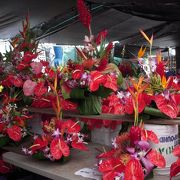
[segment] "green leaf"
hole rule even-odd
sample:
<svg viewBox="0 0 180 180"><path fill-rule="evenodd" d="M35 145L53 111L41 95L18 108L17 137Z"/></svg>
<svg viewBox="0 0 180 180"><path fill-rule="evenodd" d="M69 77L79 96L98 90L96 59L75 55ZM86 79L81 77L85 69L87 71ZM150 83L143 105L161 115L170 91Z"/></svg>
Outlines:
<svg viewBox="0 0 180 180"><path fill-rule="evenodd" d="M62 92L61 90L63 98L65 99L69 99L70 97L70 93L66 93L68 92L64 90L66 89L62 88Z"/></svg>
<svg viewBox="0 0 180 180"><path fill-rule="evenodd" d="M123 83L123 79L121 71L118 76L117 83L119 86Z"/></svg>
<svg viewBox="0 0 180 180"><path fill-rule="evenodd" d="M92 93L93 95L101 97L101 98L105 98L109 96L113 91L110 89L103 86L100 86L98 90L96 92Z"/></svg>
<svg viewBox="0 0 180 180"><path fill-rule="evenodd" d="M87 115L96 115L101 113L102 104L101 103L101 98L93 95L89 95L91 96L85 98L85 99L80 101L78 108L80 112L80 114Z"/></svg>
<svg viewBox="0 0 180 180"><path fill-rule="evenodd" d="M70 98L75 99L84 99L85 97L85 89L76 88L72 89L72 90L70 94Z"/></svg>
<svg viewBox="0 0 180 180"><path fill-rule="evenodd" d="M45 160L47 158L45 157L43 152L39 152L34 154L33 153L32 157L39 160Z"/></svg>
<svg viewBox="0 0 180 180"><path fill-rule="evenodd" d="M168 118L169 120L169 117L164 114L159 110L155 108L151 107L145 107L144 112L144 113L152 116L164 118Z"/></svg>

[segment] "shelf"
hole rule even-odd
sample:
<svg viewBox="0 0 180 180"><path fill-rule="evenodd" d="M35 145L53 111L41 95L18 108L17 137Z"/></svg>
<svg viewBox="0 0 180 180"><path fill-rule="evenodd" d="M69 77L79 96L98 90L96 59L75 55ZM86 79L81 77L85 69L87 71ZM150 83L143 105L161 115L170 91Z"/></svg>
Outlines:
<svg viewBox="0 0 180 180"><path fill-rule="evenodd" d="M78 119L84 118L102 120L100 119L107 120L119 121L128 122L132 122L134 121L132 116L128 115L118 115L110 114L92 115L80 115L74 112L66 111L63 114L64 117L67 118L71 117L76 118L80 118ZM175 119L164 119L160 118L148 120L144 120L144 123L148 124L152 124L171 125L176 124L180 125L180 117L179 117ZM53 109L49 108L40 109L36 108L29 108L29 111L33 113L34 113L44 114L55 115Z"/></svg>

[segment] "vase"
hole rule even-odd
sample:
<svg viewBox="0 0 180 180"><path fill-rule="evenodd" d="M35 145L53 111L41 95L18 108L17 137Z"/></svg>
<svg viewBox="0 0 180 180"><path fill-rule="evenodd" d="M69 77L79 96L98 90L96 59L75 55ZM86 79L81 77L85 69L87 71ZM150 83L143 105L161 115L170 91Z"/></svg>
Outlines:
<svg viewBox="0 0 180 180"><path fill-rule="evenodd" d="M112 146L112 141L117 135L118 137L118 135L120 131L122 126L121 127L121 123L120 125L116 125L118 126L114 129L102 127L100 128L94 128L91 132L91 140L94 144L95 143L108 146Z"/></svg>
<svg viewBox="0 0 180 180"><path fill-rule="evenodd" d="M159 168L154 169L153 172L154 175L169 175L170 173L170 168L171 164L177 160L177 156L176 158L172 153L172 152L174 148L178 143L178 125L159 125L149 124L145 124L144 128L147 130L152 130L157 136L159 140L159 143L157 144L151 143L152 148L153 148L159 151L164 157L166 161L166 167L161 169Z"/></svg>
<svg viewBox="0 0 180 180"><path fill-rule="evenodd" d="M90 96L83 98L85 99L81 99L79 102L79 104L78 108L81 115L97 115L101 114L102 105L101 101L101 97L93 95L88 95Z"/></svg>

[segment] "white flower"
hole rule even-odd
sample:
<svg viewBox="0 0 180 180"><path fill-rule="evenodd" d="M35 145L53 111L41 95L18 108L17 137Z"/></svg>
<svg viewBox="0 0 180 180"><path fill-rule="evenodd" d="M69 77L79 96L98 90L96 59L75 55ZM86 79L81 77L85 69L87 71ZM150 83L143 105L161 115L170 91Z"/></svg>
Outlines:
<svg viewBox="0 0 180 180"><path fill-rule="evenodd" d="M26 155L28 153L28 149L23 147L22 148L22 153L23 151Z"/></svg>
<svg viewBox="0 0 180 180"><path fill-rule="evenodd" d="M118 146L116 142L116 138L113 138L112 141L112 146L116 149Z"/></svg>
<svg viewBox="0 0 180 180"><path fill-rule="evenodd" d="M121 99L124 97L124 93L121 91L122 92L118 92L117 97Z"/></svg>

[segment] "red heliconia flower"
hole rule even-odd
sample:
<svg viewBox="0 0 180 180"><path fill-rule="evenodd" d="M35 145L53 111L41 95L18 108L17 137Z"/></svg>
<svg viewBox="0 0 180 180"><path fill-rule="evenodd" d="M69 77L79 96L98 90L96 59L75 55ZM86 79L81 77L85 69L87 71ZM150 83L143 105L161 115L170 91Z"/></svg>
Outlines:
<svg viewBox="0 0 180 180"><path fill-rule="evenodd" d="M71 134L80 132L81 128L79 124L77 123L79 122L75 122L71 120L66 120L63 124L63 125L62 129L66 131L67 133Z"/></svg>
<svg viewBox="0 0 180 180"><path fill-rule="evenodd" d="M148 152L148 155L147 153L146 157L151 163L160 168L164 168L166 164L166 162L164 158L160 153L153 149L152 148L150 152Z"/></svg>
<svg viewBox="0 0 180 180"><path fill-rule="evenodd" d="M23 91L25 96L30 96L34 94L34 90L37 84L38 83L31 81L33 80L26 80L24 83L23 87Z"/></svg>
<svg viewBox="0 0 180 180"><path fill-rule="evenodd" d="M155 97L154 95L154 100L159 110L171 118L176 118L178 114L179 110L179 109L176 103L171 97L171 94L169 100L164 97L165 96L160 95L156 95Z"/></svg>
<svg viewBox="0 0 180 180"><path fill-rule="evenodd" d="M99 71L104 71L107 66L108 62L108 59L107 58L104 58L100 61L99 66L95 69Z"/></svg>
<svg viewBox="0 0 180 180"><path fill-rule="evenodd" d="M106 79L103 84L104 87L111 89L114 91L117 91L118 87L117 82L117 78L114 76L107 74L105 75Z"/></svg>
<svg viewBox="0 0 180 180"><path fill-rule="evenodd" d="M139 161L140 160L135 159L131 159L126 165L124 177L125 180L144 180L144 175L143 171L142 166Z"/></svg>
<svg viewBox="0 0 180 180"><path fill-rule="evenodd" d="M119 173L124 172L125 167L123 163L117 158L111 158L103 161L101 161L103 162L99 164L99 170L103 175L103 180L113 180L116 176Z"/></svg>
<svg viewBox="0 0 180 180"><path fill-rule="evenodd" d="M84 69L82 65L77 65L76 64L75 69L76 70L72 71L72 78L75 79L80 79L83 73L84 73Z"/></svg>
<svg viewBox="0 0 180 180"><path fill-rule="evenodd" d="M96 71L91 71L90 74L91 79L89 88L90 90L90 91L94 92L92 91L97 91L98 90L100 85L101 85L106 81L106 77L100 72Z"/></svg>
<svg viewBox="0 0 180 180"><path fill-rule="evenodd" d="M138 140L139 142L141 138L141 128L138 126L132 126L130 129L130 133L129 131L130 137L130 142L131 146L135 146L135 144Z"/></svg>
<svg viewBox="0 0 180 180"><path fill-rule="evenodd" d="M43 66L44 65L40 62L33 62L30 64L34 74L38 74L41 73Z"/></svg>
<svg viewBox="0 0 180 180"><path fill-rule="evenodd" d="M106 55L107 57L113 48L113 43L111 41L106 48L105 51L106 51Z"/></svg>
<svg viewBox="0 0 180 180"><path fill-rule="evenodd" d="M163 75L165 77L164 63L165 62L161 61L157 64L156 68L156 72L161 76L162 79Z"/></svg>
<svg viewBox="0 0 180 180"><path fill-rule="evenodd" d="M106 30L102 31L97 35L96 40L95 40L97 45L101 44L101 43L105 38L106 40L106 37L108 33L108 32L109 31Z"/></svg>
<svg viewBox="0 0 180 180"><path fill-rule="evenodd" d="M180 145L178 145L174 147L173 151L173 155L176 156L180 157Z"/></svg>
<svg viewBox="0 0 180 180"><path fill-rule="evenodd" d="M21 129L19 126L13 125L12 127L8 128L7 129L8 136L13 140L16 141L20 141L22 136Z"/></svg>
<svg viewBox="0 0 180 180"><path fill-rule="evenodd" d="M71 144L72 147L76 149L84 151L88 151L88 149L83 142L79 142L77 137L74 139L73 140Z"/></svg>
<svg viewBox="0 0 180 180"><path fill-rule="evenodd" d="M48 141L46 137L47 136L42 136L38 137L34 140L33 144L30 148L34 154L35 151L36 153L36 151L46 147L48 145Z"/></svg>
<svg viewBox="0 0 180 180"><path fill-rule="evenodd" d="M58 138L54 138L51 143L50 146L50 151L54 159L58 160L61 159L62 156L68 157L70 155L70 151L69 147L62 139Z"/></svg>
<svg viewBox="0 0 180 180"><path fill-rule="evenodd" d="M89 29L90 29L91 17L91 15L83 0L77 0L77 7L79 15L79 18L83 25Z"/></svg>
<svg viewBox="0 0 180 180"><path fill-rule="evenodd" d="M152 131L146 130L147 129L142 129L141 132L141 140L145 141L149 141L148 140L156 144L160 143L159 142L159 140L156 134Z"/></svg>
<svg viewBox="0 0 180 180"><path fill-rule="evenodd" d="M47 88L48 87L44 86L44 82L42 81L40 82L38 82L34 89L34 94L39 97L45 94L46 92L47 94Z"/></svg>

